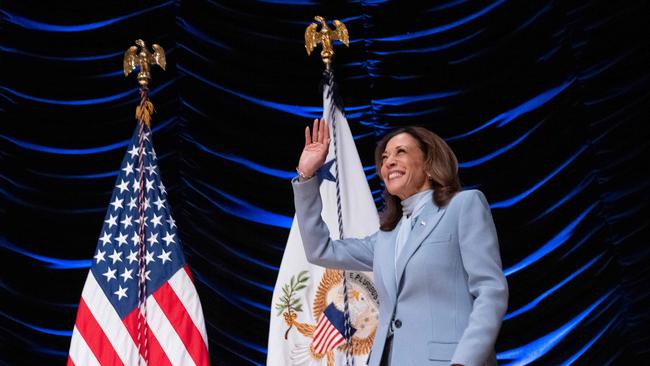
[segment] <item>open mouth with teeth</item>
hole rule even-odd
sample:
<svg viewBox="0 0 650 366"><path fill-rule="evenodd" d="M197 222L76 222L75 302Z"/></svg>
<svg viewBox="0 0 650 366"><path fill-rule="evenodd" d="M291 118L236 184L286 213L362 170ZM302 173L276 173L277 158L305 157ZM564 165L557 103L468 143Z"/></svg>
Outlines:
<svg viewBox="0 0 650 366"><path fill-rule="evenodd" d="M393 171L388 174L388 180L392 180L403 176L405 173L402 171Z"/></svg>

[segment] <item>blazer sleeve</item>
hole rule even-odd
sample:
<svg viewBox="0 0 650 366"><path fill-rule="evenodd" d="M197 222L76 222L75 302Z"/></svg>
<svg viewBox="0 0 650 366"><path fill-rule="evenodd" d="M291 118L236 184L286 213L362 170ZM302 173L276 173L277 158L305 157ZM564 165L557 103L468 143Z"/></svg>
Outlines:
<svg viewBox="0 0 650 366"><path fill-rule="evenodd" d="M320 194L320 180L317 176L313 178L300 183L297 179L292 179L296 217L307 260L313 264L335 269L371 271L373 263L374 246L377 236L377 232L364 238L354 239L332 240L327 226L321 217L322 207L322 202Z"/></svg>
<svg viewBox="0 0 650 366"><path fill-rule="evenodd" d="M483 366L493 351L494 347L508 303L508 285L502 267L496 230L487 200L482 192L478 190L468 190L461 206L458 222L458 231L461 255L464 268L468 275L468 283L469 291L474 298L473 307L469 317L468 324L460 339L452 358L452 364L456 363L468 366Z"/></svg>

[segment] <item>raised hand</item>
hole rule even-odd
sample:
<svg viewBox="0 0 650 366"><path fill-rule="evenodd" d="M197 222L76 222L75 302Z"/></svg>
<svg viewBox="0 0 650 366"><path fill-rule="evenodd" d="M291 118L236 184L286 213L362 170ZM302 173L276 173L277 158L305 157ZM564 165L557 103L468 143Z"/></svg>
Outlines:
<svg viewBox="0 0 650 366"><path fill-rule="evenodd" d="M304 176L309 177L313 176L318 169L323 165L328 154L330 139L328 123L323 119L314 119L313 126L311 133L309 127L306 127L305 132L305 145L299 160L298 169Z"/></svg>

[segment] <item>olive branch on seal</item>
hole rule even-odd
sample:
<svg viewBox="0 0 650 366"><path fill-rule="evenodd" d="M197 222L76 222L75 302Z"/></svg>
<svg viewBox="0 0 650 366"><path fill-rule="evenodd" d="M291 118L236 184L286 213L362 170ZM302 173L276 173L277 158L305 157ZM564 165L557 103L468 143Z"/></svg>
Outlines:
<svg viewBox="0 0 650 366"><path fill-rule="evenodd" d="M302 312L302 305L299 298L296 297L297 292L307 287L307 281L309 280L308 271L305 270L300 272L297 276L292 276L289 283L286 283L282 288L283 295L281 296L279 301L274 308L279 311L278 312L277 316L283 315L289 327L285 333L285 340L288 339L288 333L292 328L297 317L297 312Z"/></svg>

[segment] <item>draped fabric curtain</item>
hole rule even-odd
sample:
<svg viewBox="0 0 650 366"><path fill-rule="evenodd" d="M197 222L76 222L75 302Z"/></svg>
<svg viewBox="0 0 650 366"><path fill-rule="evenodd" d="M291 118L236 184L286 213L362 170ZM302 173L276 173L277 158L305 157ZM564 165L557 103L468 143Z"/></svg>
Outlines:
<svg viewBox="0 0 650 366"><path fill-rule="evenodd" d="M648 359L648 189L649 45L648 2L457 0L418 2L390 1L228 0L42 3L5 0L0 5L0 242L2 253L0 365L64 364L80 293L127 142L135 125L134 110L139 98L134 77L124 78L121 66L123 52L138 38L164 46L168 56L167 72L154 68L151 97L157 109L153 122L154 141L186 254L203 303L213 365L264 365L273 287L293 214L291 179L301 149L304 126L322 113L320 83L322 65L317 56L306 56L302 33L316 14L345 22L351 37L350 48L337 44L334 68L353 134L379 209L383 187L374 170L373 148L386 131L405 125L422 125L444 137L459 157L463 186L482 190L490 201L500 240L503 262L510 286L510 304L496 348L503 365L611 364Z"/></svg>

